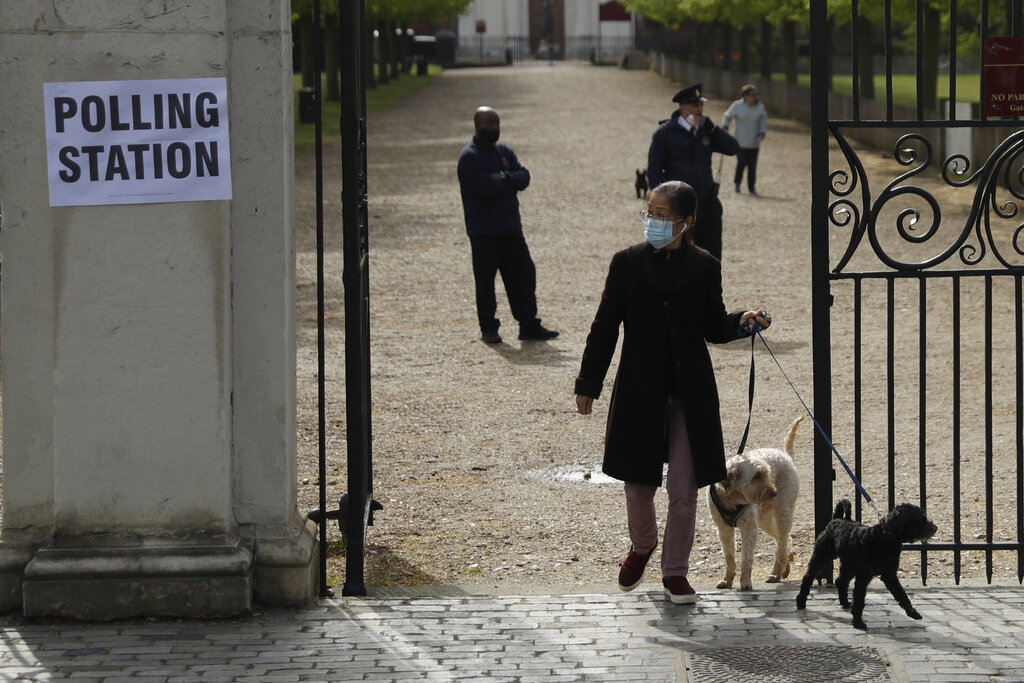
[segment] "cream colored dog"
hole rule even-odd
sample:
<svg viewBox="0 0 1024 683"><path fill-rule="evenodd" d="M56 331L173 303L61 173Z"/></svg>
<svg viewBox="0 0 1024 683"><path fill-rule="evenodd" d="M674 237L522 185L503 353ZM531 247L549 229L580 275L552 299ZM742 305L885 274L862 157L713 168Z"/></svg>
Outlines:
<svg viewBox="0 0 1024 683"><path fill-rule="evenodd" d="M709 487L708 504L712 519L717 525L726 565L725 578L716 585L721 589L732 587L736 569L735 546L735 527L740 528L742 539L740 590L752 590L751 576L759 528L776 540L776 549L774 567L766 582L774 583L789 576L792 557L790 550L790 538L795 507L799 491L799 478L791 457L797 431L805 417L801 416L791 424L783 449L757 449L744 454L731 457L727 462L727 479Z"/></svg>

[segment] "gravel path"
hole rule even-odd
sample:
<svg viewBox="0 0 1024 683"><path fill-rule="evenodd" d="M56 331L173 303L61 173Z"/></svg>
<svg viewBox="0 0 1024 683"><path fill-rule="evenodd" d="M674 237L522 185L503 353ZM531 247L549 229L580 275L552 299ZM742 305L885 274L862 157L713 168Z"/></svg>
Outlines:
<svg viewBox="0 0 1024 683"><path fill-rule="evenodd" d="M644 167L651 132L672 110L671 95L680 87L648 71L547 65L518 68L452 70L409 99L369 119L369 168L375 497L385 505L369 533L368 584L518 585L612 583L628 545L621 485L599 474L608 396L615 365L592 417L576 415L572 391L579 360L613 252L643 239L633 187L634 169ZM731 192L732 158L723 163L725 300L731 311L764 305L776 319L767 339L806 402L812 402L809 240L809 129L796 122L772 119L759 163L759 197ZM562 335L550 343L520 342L504 296L498 294L505 344L489 347L478 340L470 259L455 171L456 155L472 134L472 111L481 103L495 107L502 118L502 136L532 173L532 184L521 196L525 233L537 266L539 315ZM298 261L299 283L300 506L316 507L315 267L311 155L298 159ZM343 301L340 234L328 229L328 358L330 499L345 491ZM780 446L788 425L803 409L770 358L761 350L750 447ZM745 424L749 345L741 342L711 348L721 393L726 449L736 447ZM811 430L807 424L798 436L796 462L803 484L794 534L795 578L801 576L813 540ZM691 576L698 581L717 581L722 570L721 553L702 490ZM837 446L851 450L849 387L837 384ZM865 482L885 508L886 473L883 460L867 465ZM754 587L763 587L774 543L762 536ZM900 462L900 500L916 500L916 475ZM930 556L930 575L952 576L949 553ZM867 443L885 437L885 415L869 421ZM337 145L326 148L328 178L340 178ZM948 508L948 487L932 485L936 515ZM729 101L712 98L705 111L717 122ZM916 415L900 416L901 431L917 437ZM836 496L850 496L853 490L838 467ZM328 226L340 225L340 207L333 200L327 211ZM965 559L964 574L980 575L980 556ZM929 400L942 401L949 391L930 385ZM941 535L951 540L951 521L937 519ZM865 395L873 406L884 396L884 388ZM898 311L917 294L900 292ZM1011 576L1009 561L999 564L997 574ZM944 460L933 465L937 476L949 471ZM327 197L339 196L337 183L328 185ZM886 163L872 152L864 163ZM899 370L917 363L901 356ZM974 501L965 515L981 515Z"/></svg>

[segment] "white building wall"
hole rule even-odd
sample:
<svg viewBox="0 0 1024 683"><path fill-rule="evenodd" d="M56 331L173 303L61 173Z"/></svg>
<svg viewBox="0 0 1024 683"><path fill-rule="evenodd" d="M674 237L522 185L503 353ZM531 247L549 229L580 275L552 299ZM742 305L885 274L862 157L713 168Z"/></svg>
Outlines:
<svg viewBox="0 0 1024 683"><path fill-rule="evenodd" d="M459 36L465 38L476 34L476 22L481 19L487 23L485 37L529 36L529 0L475 0L459 18L458 27ZM632 22L599 22L599 6L603 0L564 0L566 38L581 36L591 36L628 37L632 35Z"/></svg>
<svg viewBox="0 0 1024 683"><path fill-rule="evenodd" d="M598 7L600 0L565 0L565 33L567 38L575 36L591 36L598 34Z"/></svg>
<svg viewBox="0 0 1024 683"><path fill-rule="evenodd" d="M528 0L506 0L505 4L506 18L508 29L507 36L527 36L529 33L529 9Z"/></svg>
<svg viewBox="0 0 1024 683"><path fill-rule="evenodd" d="M600 24L600 35L604 38L616 38L623 39L631 37L634 31L634 24L630 21L602 21Z"/></svg>
<svg viewBox="0 0 1024 683"><path fill-rule="evenodd" d="M483 20L486 24L486 30L483 37L506 37L510 35L521 35L517 31L528 32L528 24L520 27L517 23L518 16L514 10L517 4L526 4L526 0L475 0L459 18L458 31L459 36L464 39L476 35L476 22Z"/></svg>

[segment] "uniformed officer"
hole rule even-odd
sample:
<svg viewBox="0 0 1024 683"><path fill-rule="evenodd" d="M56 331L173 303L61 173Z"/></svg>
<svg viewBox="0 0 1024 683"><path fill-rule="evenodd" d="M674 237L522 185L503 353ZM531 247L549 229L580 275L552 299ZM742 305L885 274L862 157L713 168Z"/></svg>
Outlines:
<svg viewBox="0 0 1024 683"><path fill-rule="evenodd" d="M666 180L680 180L692 186L697 193L698 201L695 226L695 242L720 260L722 256L722 206L718 198L718 185L713 176L711 162L713 151L728 155L736 155L739 150L739 142L703 114L704 103L708 100L703 95L703 85L698 83L679 90L672 100L680 106L669 119L661 122L653 135L649 150L647 171L650 187L656 187Z"/></svg>

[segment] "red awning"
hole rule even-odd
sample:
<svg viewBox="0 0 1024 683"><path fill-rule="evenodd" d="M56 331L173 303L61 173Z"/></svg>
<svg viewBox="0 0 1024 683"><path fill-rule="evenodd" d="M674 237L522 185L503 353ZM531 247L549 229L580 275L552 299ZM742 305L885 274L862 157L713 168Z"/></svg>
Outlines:
<svg viewBox="0 0 1024 683"><path fill-rule="evenodd" d="M599 21L630 21L630 13L620 4L615 0L610 0L599 5Z"/></svg>

